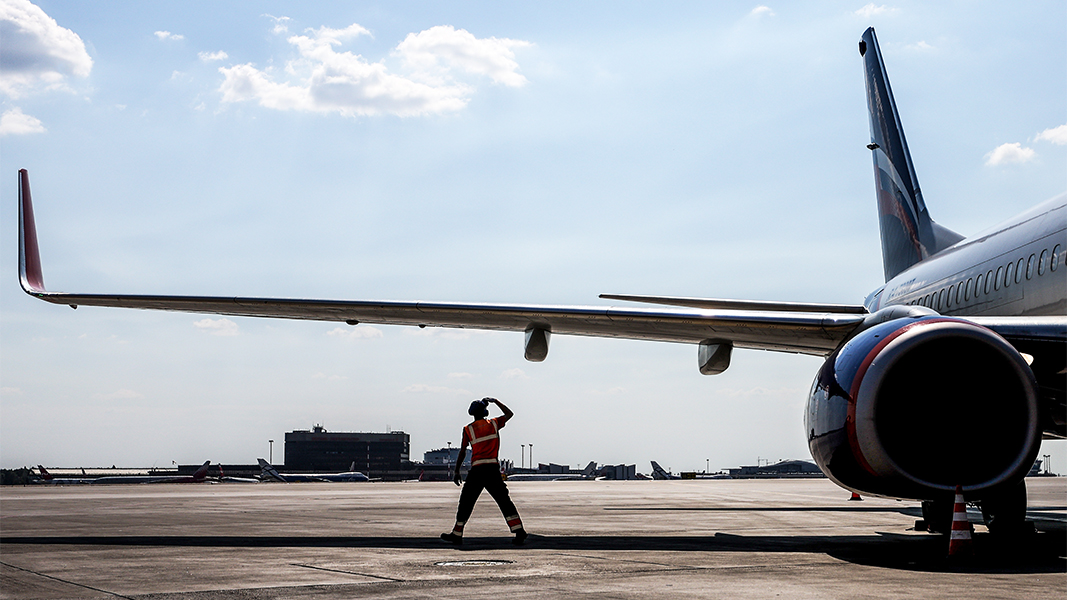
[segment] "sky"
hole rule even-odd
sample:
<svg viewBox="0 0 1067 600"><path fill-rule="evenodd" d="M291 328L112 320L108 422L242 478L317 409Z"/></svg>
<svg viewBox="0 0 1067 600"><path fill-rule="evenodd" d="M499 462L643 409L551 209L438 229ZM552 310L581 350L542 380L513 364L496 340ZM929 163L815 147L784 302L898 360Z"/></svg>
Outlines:
<svg viewBox="0 0 1067 600"><path fill-rule="evenodd" d="M883 281L862 67L856 44L867 26L875 26L925 200L935 221L967 236L985 229L1067 189L1067 11L1062 2L713 3L563 2L524 3L304 2L113 2L99 3L0 1L0 466L163 466L204 462L253 464L274 439L274 461L284 463L284 432L320 424L332 431L406 431L413 455L458 442L471 399L498 397L516 413L502 434L501 457L567 464L634 464L644 473L653 459L676 471L726 468L766 460L809 458L801 419L818 357L738 350L726 374L699 375L696 346L555 336L546 362L525 362L521 334L288 321L51 305L26 296L17 285L16 170L29 169L44 272L48 289L76 292L601 305L600 293L635 294L858 304ZM1054 470L1067 471L1065 442L1045 442Z"/></svg>

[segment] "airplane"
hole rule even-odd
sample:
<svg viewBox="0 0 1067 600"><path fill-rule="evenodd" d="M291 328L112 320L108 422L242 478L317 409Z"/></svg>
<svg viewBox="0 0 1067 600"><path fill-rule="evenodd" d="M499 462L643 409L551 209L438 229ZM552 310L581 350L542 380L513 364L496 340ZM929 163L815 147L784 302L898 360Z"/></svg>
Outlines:
<svg viewBox="0 0 1067 600"><path fill-rule="evenodd" d="M592 461L579 473L556 474L544 473L527 473L511 474L507 475L506 480L510 482L516 481L569 481L588 480L595 479L596 467L596 462Z"/></svg>
<svg viewBox="0 0 1067 600"><path fill-rule="evenodd" d="M206 461L192 475L184 476L180 475L146 476L135 475L123 476L108 476L96 478L90 481L91 484L146 484L169 483L200 483L206 480L210 461Z"/></svg>
<svg viewBox="0 0 1067 600"><path fill-rule="evenodd" d="M257 458L261 471L261 476L263 480L273 479L278 481L290 483L295 482L362 482L369 481L369 476L355 470L355 462L352 463L348 472L334 473L307 474L301 473L279 473L273 465L261 458Z"/></svg>
<svg viewBox="0 0 1067 600"><path fill-rule="evenodd" d="M863 494L921 501L928 530L949 532L955 488L960 485L967 500L980 505L992 533L1027 531L1025 476L1036 457L1041 440L1067 438L1067 194L1062 194L968 239L935 222L923 198L873 27L862 34L858 47L864 70L870 134L885 281L860 304L827 304L605 294L601 298L642 304L638 306L587 306L69 293L50 291L45 287L26 169L19 171L19 277L26 294L59 305L116 307L242 316L398 325L464 328L524 332L524 358L537 363L546 359L552 334L652 340L696 345L699 372L712 376L728 369L734 348L810 354L824 359L809 393L804 418L810 452L821 470L840 487Z"/></svg>
<svg viewBox="0 0 1067 600"><path fill-rule="evenodd" d="M679 475L674 475L664 469L655 461L651 461L651 465L653 470L652 477L656 480L672 480L681 479Z"/></svg>
<svg viewBox="0 0 1067 600"><path fill-rule="evenodd" d="M37 480L38 483L42 483L56 485L64 485L87 484L92 482L93 478L84 477L82 478L59 478L55 477L45 469L41 464L37 466L41 478Z"/></svg>

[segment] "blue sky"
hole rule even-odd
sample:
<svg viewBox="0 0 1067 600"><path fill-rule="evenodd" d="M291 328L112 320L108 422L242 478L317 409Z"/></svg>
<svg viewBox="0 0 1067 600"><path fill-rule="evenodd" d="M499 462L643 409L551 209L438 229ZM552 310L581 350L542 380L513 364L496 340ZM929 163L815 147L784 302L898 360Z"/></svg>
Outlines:
<svg viewBox="0 0 1067 600"><path fill-rule="evenodd" d="M808 458L800 417L819 358L739 350L725 375L700 376L693 346L557 337L544 364L522 360L522 334L358 326L52 306L23 295L16 282L16 170L30 170L46 283L63 291L499 302L586 305L606 293L857 303L882 282L864 87L857 41L867 26L875 25L926 201L935 220L966 236L1063 191L1066 183L1067 11L1061 4L818 2L796 6L750 3L498 3L30 3L1 0L0 181L0 464L77 466L251 463L286 432L320 423L334 431L404 430L411 434L413 457L457 439L470 399L495 395L517 412L504 434L502 454L518 461L521 443L533 443L537 462L661 463L676 470L730 467L764 458ZM1044 445L1056 468L1067 468L1063 442Z"/></svg>

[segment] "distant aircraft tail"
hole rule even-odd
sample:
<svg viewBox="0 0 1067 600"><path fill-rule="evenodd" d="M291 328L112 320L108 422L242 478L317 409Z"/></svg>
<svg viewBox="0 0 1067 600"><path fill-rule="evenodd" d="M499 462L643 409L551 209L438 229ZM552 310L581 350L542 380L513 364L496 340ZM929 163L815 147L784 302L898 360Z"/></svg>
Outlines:
<svg viewBox="0 0 1067 600"><path fill-rule="evenodd" d="M257 460L261 470L261 479L273 479L284 482L286 481L272 465L262 458L258 458Z"/></svg>
<svg viewBox="0 0 1067 600"><path fill-rule="evenodd" d="M667 480L674 478L655 461L651 461L651 465L653 469L653 479L660 480Z"/></svg>
<svg viewBox="0 0 1067 600"><path fill-rule="evenodd" d="M881 55L874 29L870 27L863 35L859 45L860 53L864 60L865 76L870 123L871 141L868 147L873 152L884 271L886 281L915 264L963 239L960 235L938 225L931 219L923 199Z"/></svg>
<svg viewBox="0 0 1067 600"><path fill-rule="evenodd" d="M198 482L205 480L209 469L210 461L205 461L202 466L195 471L192 476L193 480Z"/></svg>
<svg viewBox="0 0 1067 600"><path fill-rule="evenodd" d="M53 476L41 465L38 465L38 469L42 480L49 481L53 480Z"/></svg>
<svg viewBox="0 0 1067 600"><path fill-rule="evenodd" d="M592 478L596 473L596 461L591 461L585 468L582 472L582 476L588 478Z"/></svg>

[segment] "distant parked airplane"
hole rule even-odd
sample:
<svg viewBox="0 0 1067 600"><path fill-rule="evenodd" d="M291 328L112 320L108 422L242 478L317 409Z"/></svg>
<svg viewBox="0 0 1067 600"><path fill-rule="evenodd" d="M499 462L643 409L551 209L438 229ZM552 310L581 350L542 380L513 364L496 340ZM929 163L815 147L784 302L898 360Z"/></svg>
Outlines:
<svg viewBox="0 0 1067 600"><path fill-rule="evenodd" d="M594 479L596 475L596 462L592 461L579 473L556 474L544 473L532 473L512 474L507 476L507 481L564 481L587 480Z"/></svg>
<svg viewBox="0 0 1067 600"><path fill-rule="evenodd" d="M670 473L664 469L655 461L651 461L651 464L653 471L652 475L655 480L670 480L681 479L681 477Z"/></svg>
<svg viewBox="0 0 1067 600"><path fill-rule="evenodd" d="M38 465L38 470L40 474L40 479L36 482L57 485L66 485L87 484L92 482L92 478L85 477L81 478L58 478L49 473L42 465Z"/></svg>
<svg viewBox="0 0 1067 600"><path fill-rule="evenodd" d="M93 479L89 482L93 484L146 484L169 483L196 483L205 482L210 461L205 461L202 466L195 471L192 475L186 476L175 475L153 476L152 475L142 476L137 475L131 476L107 476Z"/></svg>
<svg viewBox="0 0 1067 600"><path fill-rule="evenodd" d="M353 461L349 471L338 473L279 473L272 465L262 458L257 458L261 471L261 478L265 480L272 479L283 482L364 482L369 481L369 477L363 473L355 471L355 465Z"/></svg>

